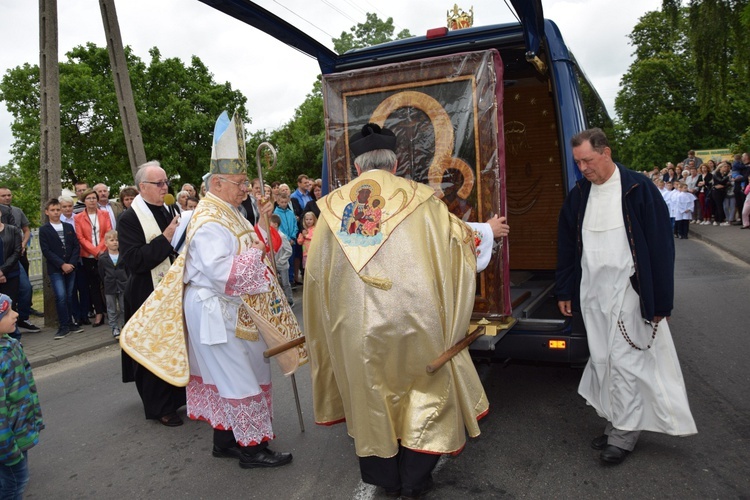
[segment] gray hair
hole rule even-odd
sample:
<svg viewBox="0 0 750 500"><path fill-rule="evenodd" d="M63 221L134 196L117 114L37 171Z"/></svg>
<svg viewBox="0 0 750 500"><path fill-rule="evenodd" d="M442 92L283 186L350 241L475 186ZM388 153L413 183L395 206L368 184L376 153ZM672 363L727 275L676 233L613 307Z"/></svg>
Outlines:
<svg viewBox="0 0 750 500"><path fill-rule="evenodd" d="M161 168L160 162L156 160L151 160L139 166L136 173L134 181L136 186L140 186L140 184L144 181L145 173L148 167L156 167Z"/></svg>
<svg viewBox="0 0 750 500"><path fill-rule="evenodd" d="M61 196L57 199L62 203L62 202L69 203L74 203L72 197L68 196Z"/></svg>
<svg viewBox="0 0 750 500"><path fill-rule="evenodd" d="M186 191L181 191L179 192L178 192L175 198L177 199L175 200L179 200L181 196L189 197L190 195L190 193Z"/></svg>
<svg viewBox="0 0 750 500"><path fill-rule="evenodd" d="M364 153L355 158L355 164L359 166L362 172L376 169L391 170L397 162L397 158L396 153L388 149L379 149Z"/></svg>
<svg viewBox="0 0 750 500"><path fill-rule="evenodd" d="M210 174L206 174L203 178L204 184L205 182L206 192L210 192L210 188L211 182L212 179L215 174L209 173Z"/></svg>
<svg viewBox="0 0 750 500"><path fill-rule="evenodd" d="M609 147L608 139L602 129L598 128L593 128L582 131L571 138L570 143L573 148L580 146L587 141L589 142L593 150L600 154L603 153L605 148Z"/></svg>

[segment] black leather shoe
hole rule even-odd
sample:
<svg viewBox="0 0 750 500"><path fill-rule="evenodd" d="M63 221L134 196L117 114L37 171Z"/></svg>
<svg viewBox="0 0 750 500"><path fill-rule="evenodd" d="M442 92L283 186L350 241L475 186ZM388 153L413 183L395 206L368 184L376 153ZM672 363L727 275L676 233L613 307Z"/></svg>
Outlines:
<svg viewBox="0 0 750 500"><path fill-rule="evenodd" d="M606 463L615 465L621 463L626 457L630 452L613 445L607 445L603 450L600 455L601 460Z"/></svg>
<svg viewBox="0 0 750 500"><path fill-rule="evenodd" d="M219 458L228 458L241 459L241 449L236 446L229 448L221 448L213 444L212 456Z"/></svg>
<svg viewBox="0 0 750 500"><path fill-rule="evenodd" d="M85 318L81 320L79 324L82 325L87 325L85 326L91 325L91 321L87 318Z"/></svg>
<svg viewBox="0 0 750 500"><path fill-rule="evenodd" d="M409 488L402 488L401 493L401 499L416 499L420 498L429 492L433 488L434 484L433 479L429 478L422 487L417 489Z"/></svg>
<svg viewBox="0 0 750 500"><path fill-rule="evenodd" d="M239 464L241 468L249 469L250 468L266 468L282 466L291 462L293 457L291 453L285 453L275 452L265 447L263 450L250 454L241 453Z"/></svg>
<svg viewBox="0 0 750 500"><path fill-rule="evenodd" d="M608 440L608 436L605 434L596 438L591 441L591 447L596 450L600 450L604 449L607 445Z"/></svg>

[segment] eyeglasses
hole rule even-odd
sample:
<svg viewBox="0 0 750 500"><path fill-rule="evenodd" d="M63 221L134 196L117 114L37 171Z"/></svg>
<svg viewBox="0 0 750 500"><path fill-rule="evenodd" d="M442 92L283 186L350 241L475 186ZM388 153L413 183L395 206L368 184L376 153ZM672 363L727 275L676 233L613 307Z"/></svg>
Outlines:
<svg viewBox="0 0 750 500"><path fill-rule="evenodd" d="M241 182L236 182L229 179L223 177L217 176L220 180L226 181L239 187L249 188L250 184L250 181L248 180Z"/></svg>
<svg viewBox="0 0 750 500"><path fill-rule="evenodd" d="M152 181L141 181L144 183L151 184L156 186L160 189L164 187L169 187L171 183L167 180L168 181L160 181L156 182Z"/></svg>

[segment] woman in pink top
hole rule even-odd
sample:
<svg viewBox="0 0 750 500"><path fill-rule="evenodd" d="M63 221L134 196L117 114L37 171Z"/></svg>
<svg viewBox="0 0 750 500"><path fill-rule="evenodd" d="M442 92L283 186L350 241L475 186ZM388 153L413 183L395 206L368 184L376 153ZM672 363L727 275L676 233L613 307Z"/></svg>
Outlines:
<svg viewBox="0 0 750 500"><path fill-rule="evenodd" d="M306 265L306 261L310 244L312 239L316 223L317 223L317 218L313 212L305 212L303 220L303 230L298 234L297 243L302 246L303 252L302 265L303 269Z"/></svg>

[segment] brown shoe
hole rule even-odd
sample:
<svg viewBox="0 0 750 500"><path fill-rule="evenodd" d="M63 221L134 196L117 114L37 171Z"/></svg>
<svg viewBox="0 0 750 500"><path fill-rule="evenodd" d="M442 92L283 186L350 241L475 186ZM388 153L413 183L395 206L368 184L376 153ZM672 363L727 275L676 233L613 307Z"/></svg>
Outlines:
<svg viewBox="0 0 750 500"><path fill-rule="evenodd" d="M175 427L183 425L183 420L175 413L170 413L172 414L165 415L159 418L158 420L162 425L170 427Z"/></svg>

